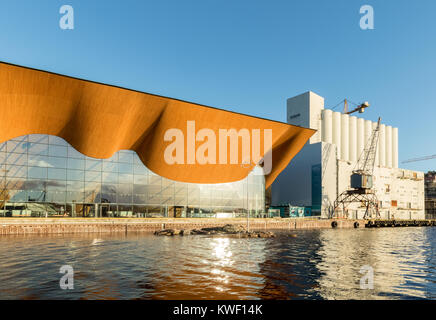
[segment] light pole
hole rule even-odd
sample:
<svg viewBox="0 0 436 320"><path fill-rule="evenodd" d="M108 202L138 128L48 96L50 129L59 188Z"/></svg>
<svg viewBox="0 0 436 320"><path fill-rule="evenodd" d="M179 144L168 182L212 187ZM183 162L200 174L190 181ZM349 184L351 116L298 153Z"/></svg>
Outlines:
<svg viewBox="0 0 436 320"><path fill-rule="evenodd" d="M247 193L247 229L248 233L250 231L249 218L250 213L249 208L249 195L248 188L249 186L248 181L249 177L247 175L247 187L246 185Z"/></svg>

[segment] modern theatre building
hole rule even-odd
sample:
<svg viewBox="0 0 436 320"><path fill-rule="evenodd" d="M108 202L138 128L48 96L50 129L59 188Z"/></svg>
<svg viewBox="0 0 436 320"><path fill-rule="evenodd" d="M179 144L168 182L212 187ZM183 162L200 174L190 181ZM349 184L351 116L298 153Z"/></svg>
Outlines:
<svg viewBox="0 0 436 320"><path fill-rule="evenodd" d="M183 101L8 64L0 62L0 216L134 217L235 217L249 213L253 216L264 214L265 191L314 133L314 130L240 114ZM176 145L177 138L184 143Z"/></svg>

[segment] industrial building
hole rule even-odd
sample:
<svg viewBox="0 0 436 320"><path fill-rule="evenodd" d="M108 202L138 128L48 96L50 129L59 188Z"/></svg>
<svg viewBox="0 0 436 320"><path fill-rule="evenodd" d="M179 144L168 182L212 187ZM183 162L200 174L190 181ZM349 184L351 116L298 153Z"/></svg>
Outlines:
<svg viewBox="0 0 436 320"><path fill-rule="evenodd" d="M317 131L301 151L275 181L271 188L271 206L291 205L311 208L312 215L330 216L336 199L341 193L350 188L350 177L357 164L372 133L377 126L376 122L352 115L339 112L324 108L324 98L312 92L308 92L287 100L287 123L295 125L309 127ZM380 124L378 141L373 174L373 188L378 199L378 207L381 218L414 219L425 219L424 202L424 173L407 170L398 168L398 128L384 124ZM350 205L346 208L337 208L338 216L353 218L363 218L365 211L363 204L356 203Z"/></svg>
<svg viewBox="0 0 436 320"><path fill-rule="evenodd" d="M430 171L425 174L425 201L426 219L436 219L436 171Z"/></svg>

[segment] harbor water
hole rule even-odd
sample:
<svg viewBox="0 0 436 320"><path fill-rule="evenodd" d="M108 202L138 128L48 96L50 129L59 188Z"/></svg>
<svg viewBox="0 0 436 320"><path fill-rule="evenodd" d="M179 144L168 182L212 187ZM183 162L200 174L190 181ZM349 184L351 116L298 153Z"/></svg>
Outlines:
<svg viewBox="0 0 436 320"><path fill-rule="evenodd" d="M408 228L302 230L289 232L279 231L276 238L254 239L228 237L190 236L158 237L148 233L111 234L0 236L0 299L436 299L436 227ZM61 289L60 282L64 274L60 272L61 266L72 266L74 289Z"/></svg>

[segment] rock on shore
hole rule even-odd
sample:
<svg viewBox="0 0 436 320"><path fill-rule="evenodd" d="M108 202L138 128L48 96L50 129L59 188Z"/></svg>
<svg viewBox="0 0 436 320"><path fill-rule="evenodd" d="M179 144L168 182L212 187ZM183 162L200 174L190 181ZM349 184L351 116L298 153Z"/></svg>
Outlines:
<svg viewBox="0 0 436 320"><path fill-rule="evenodd" d="M191 235L236 235L243 238L268 238L275 237L274 233L267 231L247 231L245 227L241 225L234 225L229 224L219 227L211 227L199 229L187 230L166 229L157 231L154 234L158 236L165 236L184 235L182 236Z"/></svg>

